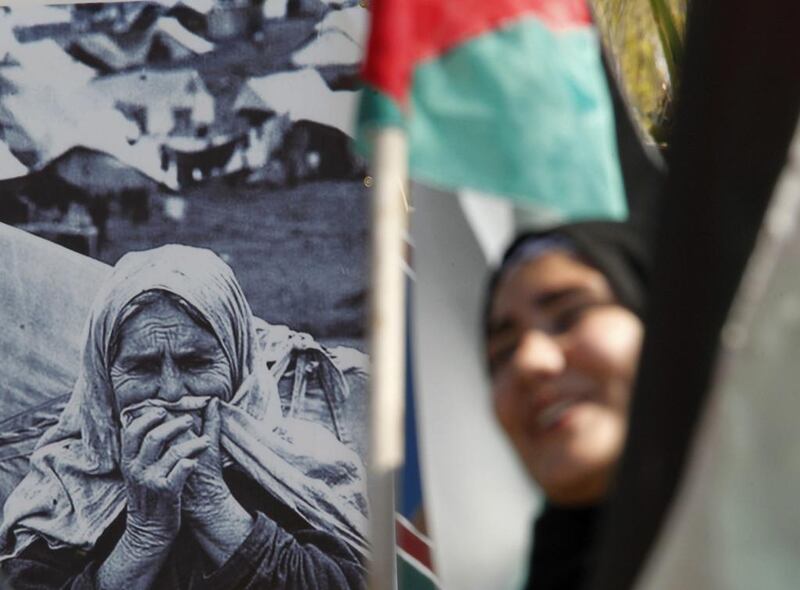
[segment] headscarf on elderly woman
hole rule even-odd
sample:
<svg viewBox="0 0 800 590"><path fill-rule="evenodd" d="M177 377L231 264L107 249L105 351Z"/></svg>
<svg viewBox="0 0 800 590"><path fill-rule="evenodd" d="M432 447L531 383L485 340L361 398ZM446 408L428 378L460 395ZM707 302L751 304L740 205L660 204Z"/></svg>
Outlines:
<svg viewBox="0 0 800 590"><path fill-rule="evenodd" d="M220 445L224 452L224 462L256 484L274 504L289 512L308 529L341 540L360 561L367 557L367 507L363 469L358 457L327 430L313 423L282 417L276 381L268 369L256 336L253 314L231 269L211 251L174 245L123 256L95 298L85 333L81 370L70 399L57 424L44 433L31 458L29 473L7 499L0 528L0 555L11 562L37 541L45 541L49 550L71 548L90 553L102 535L125 510L126 492L120 470L122 417L116 412L110 370L116 335L132 308L130 303L146 292L163 292L177 298L190 316L215 335L230 365L233 395L219 404ZM172 411L203 410L209 398L187 397L171 404L149 399L130 411L151 405L164 405Z"/></svg>

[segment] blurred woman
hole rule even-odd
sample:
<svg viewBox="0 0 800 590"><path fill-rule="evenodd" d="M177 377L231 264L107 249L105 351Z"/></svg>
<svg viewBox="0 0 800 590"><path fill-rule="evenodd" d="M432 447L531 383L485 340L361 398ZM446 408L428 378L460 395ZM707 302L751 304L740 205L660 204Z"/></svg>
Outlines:
<svg viewBox="0 0 800 590"><path fill-rule="evenodd" d="M545 507L535 523L528 589L539 590L580 588L592 561L593 540L598 514L607 495L625 442L630 398L643 334L642 315L646 275L645 246L633 227L620 223L586 222L522 236L509 248L490 285L485 321L486 346L495 415L527 471L545 495Z"/></svg>
<svg viewBox="0 0 800 590"><path fill-rule="evenodd" d="M231 269L211 251L177 245L124 255L96 297L86 330L81 370L70 399L57 424L44 434L31 458L30 472L6 501L0 533L0 552L8 582L16 589L153 589L362 588L365 576L367 506L362 467L357 456L320 425L282 417L278 392L257 337L251 310Z"/></svg>

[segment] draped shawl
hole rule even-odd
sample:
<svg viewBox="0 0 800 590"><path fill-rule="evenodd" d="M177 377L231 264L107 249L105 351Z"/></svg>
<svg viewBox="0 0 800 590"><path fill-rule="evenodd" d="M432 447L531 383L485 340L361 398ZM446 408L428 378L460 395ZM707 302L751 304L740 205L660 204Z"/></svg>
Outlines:
<svg viewBox="0 0 800 590"><path fill-rule="evenodd" d="M231 268L209 250L171 245L124 255L95 297L85 329L80 371L69 400L56 425L45 432L31 457L30 471L5 502L0 530L0 560L15 556L37 538L44 538L52 549L68 546L89 550L125 507L126 495L120 469L120 420L115 416L110 372L112 338L118 329L124 307L141 293L158 290L174 294L194 308L212 329L231 365L234 395L220 403L221 442L226 464L234 463L273 496L291 508L312 527L338 536L362 558L367 558L367 506L364 471L358 456L321 425L282 417L276 380L268 370L263 350L256 335L254 317Z"/></svg>

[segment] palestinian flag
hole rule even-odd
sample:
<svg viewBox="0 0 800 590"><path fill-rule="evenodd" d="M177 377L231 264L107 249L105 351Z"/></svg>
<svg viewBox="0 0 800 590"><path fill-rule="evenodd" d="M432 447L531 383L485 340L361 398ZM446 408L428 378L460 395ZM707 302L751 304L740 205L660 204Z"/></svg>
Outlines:
<svg viewBox="0 0 800 590"><path fill-rule="evenodd" d="M399 485L397 491L397 511L395 515L395 532L398 590L434 590L440 588L433 562L431 540L411 522L424 514L421 468L419 454L419 443L417 433L417 417L414 386L414 371L411 323L407 320L406 341L406 372L404 440L404 463L400 471ZM411 317L412 298L408 297L407 318ZM409 271L409 280L414 281L414 273Z"/></svg>
<svg viewBox="0 0 800 590"><path fill-rule="evenodd" d="M410 521L398 513L396 520L397 563L398 573L398 589L403 590L436 590L440 588L437 578L433 570L430 541L426 536L416 529Z"/></svg>
<svg viewBox="0 0 800 590"><path fill-rule="evenodd" d="M444 190L466 188L514 199L561 218L625 218L626 206L614 134L612 106L601 61L599 40L585 0L371 0L372 27L363 75L366 85L359 119L362 147L371 129L389 126L406 128L410 149L410 175L415 181Z"/></svg>

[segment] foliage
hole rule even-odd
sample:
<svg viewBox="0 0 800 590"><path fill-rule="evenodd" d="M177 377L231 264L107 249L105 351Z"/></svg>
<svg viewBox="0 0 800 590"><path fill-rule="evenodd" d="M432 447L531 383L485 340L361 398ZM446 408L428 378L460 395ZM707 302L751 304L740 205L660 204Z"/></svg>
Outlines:
<svg viewBox="0 0 800 590"><path fill-rule="evenodd" d="M622 89L645 136L660 144L665 141L671 121L672 97L679 82L686 14L686 0L591 0L596 20L617 79L621 81Z"/></svg>

